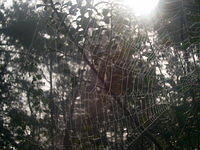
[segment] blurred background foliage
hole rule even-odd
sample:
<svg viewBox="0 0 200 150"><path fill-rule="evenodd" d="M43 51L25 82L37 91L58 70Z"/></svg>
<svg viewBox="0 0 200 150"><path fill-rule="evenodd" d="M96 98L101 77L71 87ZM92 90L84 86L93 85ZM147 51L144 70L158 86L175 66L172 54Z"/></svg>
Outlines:
<svg viewBox="0 0 200 150"><path fill-rule="evenodd" d="M87 149L189 149L200 149L200 66L199 62L200 54L200 31L200 4L198 0L160 0L153 17L155 21L139 19L130 11L116 1L112 3L101 1L95 3L91 0L61 1L44 0L36 5L31 5L31 1L14 1L13 5L8 8L2 3L0 7L0 31L1 35L0 48L0 149L10 150L14 149L25 150L47 149L54 150Z"/></svg>

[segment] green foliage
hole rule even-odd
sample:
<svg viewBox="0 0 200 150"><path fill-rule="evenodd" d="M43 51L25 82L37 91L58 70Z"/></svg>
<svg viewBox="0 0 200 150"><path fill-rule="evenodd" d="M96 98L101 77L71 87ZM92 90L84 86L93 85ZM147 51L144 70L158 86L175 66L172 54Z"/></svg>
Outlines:
<svg viewBox="0 0 200 150"><path fill-rule="evenodd" d="M116 4L103 3L93 4L90 0L82 1L82 0L52 3L44 0L42 4L38 4L37 10L28 3L16 2L10 9L6 9L3 4L0 8L1 35L0 50L0 149L17 149L24 150L47 149L91 149L94 145L98 149L108 148L113 149L123 149L123 144L132 145L135 149L152 148L152 142L162 143L163 149L197 149L199 142L200 79L199 52L199 20L197 8L199 5L199 1L177 1L159 4L160 12L155 30L159 33L153 44L147 30L152 31L150 25L146 28L139 24L134 16L124 8ZM172 108L167 112L150 127L154 118L169 106L168 99ZM166 61L165 72L169 75L158 74L156 69L161 68L165 65L160 60ZM148 138L143 127L147 127L153 138ZM132 136L140 138L135 139L141 146L132 144Z"/></svg>

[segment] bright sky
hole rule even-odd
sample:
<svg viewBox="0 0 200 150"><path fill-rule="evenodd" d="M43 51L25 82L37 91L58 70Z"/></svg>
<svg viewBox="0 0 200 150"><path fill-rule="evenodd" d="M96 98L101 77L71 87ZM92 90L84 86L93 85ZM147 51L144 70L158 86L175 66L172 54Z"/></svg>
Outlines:
<svg viewBox="0 0 200 150"><path fill-rule="evenodd" d="M122 0L125 5L132 9L133 9L134 13L135 11L136 16L144 16L148 15L153 11L157 4L159 0ZM2 1L7 5L9 6L12 5L13 0L0 0L1 1Z"/></svg>
<svg viewBox="0 0 200 150"><path fill-rule="evenodd" d="M15 0L0 0L1 3L0 4L3 2L5 6L5 7L9 7L13 5L13 1ZM27 0L22 0L24 2Z"/></svg>
<svg viewBox="0 0 200 150"><path fill-rule="evenodd" d="M11 3L14 1L10 0L0 0L1 3L0 4L4 3L5 7L7 7L13 4Z"/></svg>
<svg viewBox="0 0 200 150"><path fill-rule="evenodd" d="M149 15L154 9L158 3L159 0L123 0L124 4L132 9L133 9L134 13L135 11L136 16L140 16Z"/></svg>

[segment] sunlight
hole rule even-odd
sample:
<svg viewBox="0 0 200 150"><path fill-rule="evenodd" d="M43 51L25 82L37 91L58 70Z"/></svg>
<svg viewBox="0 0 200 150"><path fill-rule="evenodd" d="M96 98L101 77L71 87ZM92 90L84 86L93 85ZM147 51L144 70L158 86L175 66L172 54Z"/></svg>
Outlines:
<svg viewBox="0 0 200 150"><path fill-rule="evenodd" d="M3 5L7 8L11 6L12 4L13 6L13 0L5 0L3 1L0 2L5 4Z"/></svg>
<svg viewBox="0 0 200 150"><path fill-rule="evenodd" d="M136 16L140 16L149 15L153 10L156 6L159 0L123 0L125 4L126 5L132 9L133 9L133 12L134 10Z"/></svg>

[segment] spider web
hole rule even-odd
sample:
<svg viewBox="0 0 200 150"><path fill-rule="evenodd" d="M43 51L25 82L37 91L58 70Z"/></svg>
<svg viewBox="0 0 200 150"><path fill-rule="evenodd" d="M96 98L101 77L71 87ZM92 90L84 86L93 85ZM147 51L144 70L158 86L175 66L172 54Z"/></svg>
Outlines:
<svg viewBox="0 0 200 150"><path fill-rule="evenodd" d="M159 47L156 47L152 39L157 36L154 33L146 42L149 46L149 50L142 49L139 51L131 55L127 54L123 51L124 45L119 42L115 48L115 52L112 48L107 48L110 38L108 35L103 35L101 38L97 36L92 37L86 45L88 46L84 50L86 56L92 64L95 70L92 70L91 67L85 67L85 74L83 74L84 78L90 82L88 83L84 82L80 84L80 88L75 98L75 114L74 119L71 123L71 138L73 144L73 140L79 140L78 145L74 144L75 149L123 149L128 149L132 147L134 142L142 136L156 121L159 118L167 111L174 102L171 98L170 87L161 76L170 76L166 73L165 58L159 58L160 54ZM174 43L170 43L164 50L170 50L173 54L173 47ZM134 42L129 44L125 43L126 48L136 48L135 43ZM117 35L116 31L122 29L118 28L119 29L111 30L112 34ZM176 20L176 14L169 19L170 21ZM147 61L145 58L145 53L150 53ZM97 42L98 44L91 45L89 44ZM189 42L188 39L185 39L186 43ZM189 10L185 6L184 10ZM182 31L177 31L180 35ZM173 94L173 99L177 99L174 96Z"/></svg>
<svg viewBox="0 0 200 150"><path fill-rule="evenodd" d="M87 40L80 46L75 42L78 37L69 35L70 40L75 43L75 52L71 54L73 58L77 56L76 61L81 64L70 63L69 66L75 70L81 70L81 72L75 71L79 76L79 84L74 90L71 95L72 102L69 111L73 110L73 115L68 117L67 127L69 131L69 138L72 145L73 149L130 149L134 147L135 142L143 135L148 132L148 130L163 114L169 110L170 106L176 102L175 100L179 98L175 93L171 93L172 89L163 77L172 77L166 70L166 62L170 63L170 57L165 56L160 57L161 53L165 53L174 54L173 46L180 42L170 43L166 40L160 48L160 42L156 43L154 39L158 38L156 32L149 33L146 26L137 21L136 25L142 29L135 34L142 34L141 38L134 37L132 41L128 41L131 39L126 32L122 32L119 37L119 31L124 30L124 26L118 26L112 30L112 24L109 32L101 31L101 34L91 34L88 30ZM185 23L184 30L181 29L169 34L180 34L187 31L192 27L198 30L194 24ZM182 39L186 43L190 43L195 36L187 36ZM190 7L182 5L182 9L187 13L193 13ZM168 21L172 21L177 20L178 12L170 17ZM137 43L141 43L145 42L142 47L138 47ZM117 24L121 18L114 18ZM60 27L65 18L60 19ZM164 31L161 38L165 38L166 33ZM167 25L167 23L161 20L162 25ZM199 43L195 43L190 46L195 47ZM180 64L187 63L180 60ZM124 42L121 37L127 38ZM80 54L83 61L80 61ZM171 4L175 2L165 2ZM59 51L58 46L55 51ZM199 53L194 53L194 55L199 55ZM185 68L181 68L184 73ZM196 8L197 12L200 9ZM191 73L186 71L186 74ZM161 27L158 31L162 30ZM142 38L144 36L147 38Z"/></svg>
<svg viewBox="0 0 200 150"><path fill-rule="evenodd" d="M135 141L148 130L148 129L163 113L167 111L169 107L170 95L168 94L165 82L159 83L159 75L165 76L162 72L163 68L159 68L163 62L158 59L158 50L153 47L150 38L146 41L150 48L146 53L152 53L147 59L154 59L154 61L145 60L145 52L141 55L141 51L146 51L142 47L140 51L133 52L135 54L131 54L130 49L136 49L136 45L135 41L129 43L118 41L114 41L118 44L109 45L111 40L110 34L117 37L117 31L122 29L119 28L112 30L108 33L104 33L103 35L94 35L90 37L86 43L82 54L83 60L87 59L90 63L85 63L83 77L88 82L81 81L77 94L74 94L74 111L73 120L70 121L71 136L71 140L74 149L126 149L130 148ZM144 39L140 39L136 42L140 42Z"/></svg>

